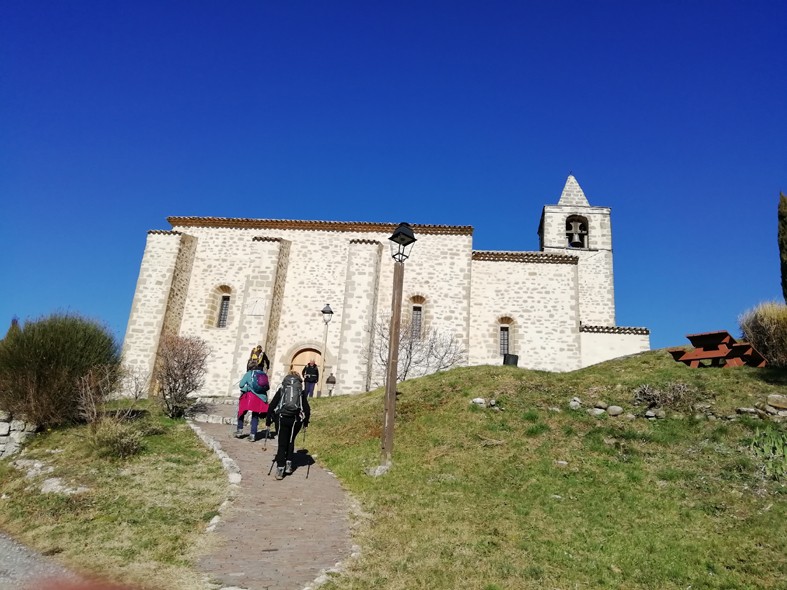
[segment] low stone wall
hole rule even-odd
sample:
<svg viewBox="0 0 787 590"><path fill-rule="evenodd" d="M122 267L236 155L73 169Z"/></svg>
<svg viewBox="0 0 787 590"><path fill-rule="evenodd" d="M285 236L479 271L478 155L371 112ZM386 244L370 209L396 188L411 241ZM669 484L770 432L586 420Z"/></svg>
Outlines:
<svg viewBox="0 0 787 590"><path fill-rule="evenodd" d="M12 415L8 412L0 410L0 458L12 455L19 451L25 440L34 435L37 428L35 424L18 419L14 419Z"/></svg>

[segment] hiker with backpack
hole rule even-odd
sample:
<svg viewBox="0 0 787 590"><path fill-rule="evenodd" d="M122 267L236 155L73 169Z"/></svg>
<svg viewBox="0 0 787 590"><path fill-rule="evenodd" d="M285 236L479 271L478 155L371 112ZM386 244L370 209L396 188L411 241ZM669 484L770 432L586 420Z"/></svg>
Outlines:
<svg viewBox="0 0 787 590"><path fill-rule="evenodd" d="M305 391L306 397L312 398L315 385L319 380L319 370L313 358L311 359L303 369L302 374L305 387Z"/></svg>
<svg viewBox="0 0 787 590"><path fill-rule="evenodd" d="M269 381L266 373L255 365L246 372L239 383L241 393L238 406L236 438L242 438L246 412L251 412L249 441L255 443L260 416L267 417L269 406L268 401Z"/></svg>
<svg viewBox="0 0 787 590"><path fill-rule="evenodd" d="M292 460L294 453L294 441L301 428L307 428L310 420L310 408L308 400L303 389L300 377L296 371L291 371L284 379L270 403L268 414L266 418L266 426L270 426L274 419L278 421L278 447L275 459L277 465L275 479L279 480L293 472Z"/></svg>
<svg viewBox="0 0 787 590"><path fill-rule="evenodd" d="M270 361L266 354L263 350L261 345L258 345L252 349L250 356L247 362L247 371L256 368L267 373L270 368Z"/></svg>

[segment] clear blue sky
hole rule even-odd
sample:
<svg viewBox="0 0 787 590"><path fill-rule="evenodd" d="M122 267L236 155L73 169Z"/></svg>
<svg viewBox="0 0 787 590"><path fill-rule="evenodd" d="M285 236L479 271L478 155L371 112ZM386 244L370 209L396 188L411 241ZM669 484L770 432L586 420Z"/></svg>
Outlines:
<svg viewBox="0 0 787 590"><path fill-rule="evenodd" d="M686 344L686 333L726 329L738 336L737 315L761 301L782 299L776 234L779 191L787 191L787 2L781 1L444 1L138 1L133 2L6 0L0 4L0 247L3 263L0 315L0 336L13 316L29 320L57 311L80 313L104 321L122 340L148 229L169 229L166 216L216 216L473 225L476 250L538 250L537 228L542 206L556 203L569 171L574 173L592 205L612 207L618 325L650 327L653 348Z"/></svg>

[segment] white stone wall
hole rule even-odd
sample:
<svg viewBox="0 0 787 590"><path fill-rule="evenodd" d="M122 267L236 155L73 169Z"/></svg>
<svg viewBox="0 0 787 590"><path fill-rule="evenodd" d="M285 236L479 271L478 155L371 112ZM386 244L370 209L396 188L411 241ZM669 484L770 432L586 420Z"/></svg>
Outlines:
<svg viewBox="0 0 787 590"><path fill-rule="evenodd" d="M123 346L124 365L142 377L149 378L153 368L170 296L170 291L181 246L182 236L177 232L150 231L148 235L132 305Z"/></svg>
<svg viewBox="0 0 787 590"><path fill-rule="evenodd" d="M644 352L650 350L649 333L597 333L581 332L582 354L582 366L585 367L618 357Z"/></svg>
<svg viewBox="0 0 787 590"><path fill-rule="evenodd" d="M455 335L465 350L469 349L470 343L469 339L472 239L471 235L442 235L416 234L417 239L410 257L404 264L402 307L402 321L406 321L412 314L413 298L424 299L419 305L422 309L422 329L424 333L433 330L444 336ZM388 252L388 241L385 237L385 253L382 258L377 307L377 322L390 322L393 291L393 278L394 262ZM384 383L384 376L377 366L372 375L372 387ZM380 343L372 343L373 349Z"/></svg>
<svg viewBox="0 0 787 590"><path fill-rule="evenodd" d="M340 330L341 338L338 368L336 373L343 378L337 383L334 393L355 392L369 390L371 383L371 368L369 360L372 355L372 338L371 327L377 314L376 305L378 294L381 262L384 251L381 242L373 240L355 240L349 245L345 280L345 289Z"/></svg>
<svg viewBox="0 0 787 590"><path fill-rule="evenodd" d="M568 260L557 262L551 256L536 256L544 262L490 261L475 259L473 263L471 306L473 310L470 331L471 346L470 365L502 364L499 345L500 319L505 316L514 320L509 326L509 353L518 355L518 367L554 371L570 371L581 367L578 309L576 297L578 281L577 265Z"/></svg>
<svg viewBox="0 0 787 590"><path fill-rule="evenodd" d="M370 363L376 347L371 329L375 322L387 323L390 319L394 262L389 255L388 238L395 224L379 224L204 218L170 218L174 232L149 232L124 344L124 360L132 368L152 370L162 329L203 338L211 348L203 396L234 396L251 348L260 343L271 359L270 380L276 389L296 354L305 350L322 351L326 333L321 310L328 303L335 313L328 327L323 379L333 372L337 381L334 394L354 393L382 383L383 374ZM541 225L542 252L472 252L472 227L414 226L417 241L405 265L402 310L403 320L409 319L414 304L422 308L423 330L456 336L466 350L468 364L501 364L499 333L501 317L511 318L509 353L519 355L519 367L562 372L649 348L648 334L616 333L580 334L580 325L615 327L610 215L608 208L581 206L585 199L575 182L567 183L575 199L560 199L570 205L545 206ZM589 249L565 249L565 220L571 214L583 215L589 222ZM227 327L217 327L221 295L231 296Z"/></svg>
<svg viewBox="0 0 787 590"><path fill-rule="evenodd" d="M554 205L544 207L542 222L542 251L549 253L567 253L580 258L579 275L580 318L584 324L615 326L614 285L610 209L605 207L571 207ZM566 219L573 215L580 215L588 220L587 249L567 248L566 227Z"/></svg>
<svg viewBox="0 0 787 590"><path fill-rule="evenodd" d="M324 377L333 372L337 379L336 394L364 391L368 366L363 365L364 332L371 318L389 317L390 311L393 262L388 253L388 233L348 232L290 229L247 229L175 226L177 230L196 239L187 296L181 316L181 335L197 335L206 340L212 351L208 364L207 382L200 395L234 395L237 381L243 373L249 350L257 343L262 344L271 359L271 381L276 387L288 370L293 356L304 348L323 349L324 326L320 311L327 302L335 312L328 331ZM405 314L411 307L410 298L416 294L425 297L424 316L430 327L456 334L468 343L471 235L419 235L411 260L406 263L403 304ZM216 327L220 287L230 290L231 300L227 328ZM345 301L355 311L362 307L366 318L345 317ZM286 264L281 265L283 244L288 244ZM364 240L386 245L359 247ZM345 359L340 352L343 346L349 352ZM372 273L368 267L380 267Z"/></svg>

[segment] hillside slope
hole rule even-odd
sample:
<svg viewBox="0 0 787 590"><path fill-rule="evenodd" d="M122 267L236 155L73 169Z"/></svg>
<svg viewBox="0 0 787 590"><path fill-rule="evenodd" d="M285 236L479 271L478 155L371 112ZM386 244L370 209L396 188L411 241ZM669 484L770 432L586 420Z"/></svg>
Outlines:
<svg viewBox="0 0 787 590"><path fill-rule="evenodd" d="M338 588L480 588L784 588L787 575L787 487L763 474L763 463L749 448L763 422L747 417L732 421L723 418L785 389L786 373L767 369L690 369L673 361L665 351L653 351L561 375L508 367L474 367L462 368L399 384L393 470L379 478L370 477L365 470L378 464L383 403L381 390L357 396L315 400L307 447L332 469L369 515L359 525L357 536L363 555L328 586ZM662 391L677 383L720 419L694 419L691 411L661 420L644 420L645 406L633 404L635 390L645 384ZM639 418L592 416L585 410L600 401L619 405ZM494 398L503 411L475 406L472 398ZM574 396L583 401L582 409L571 411L567 405Z"/></svg>

